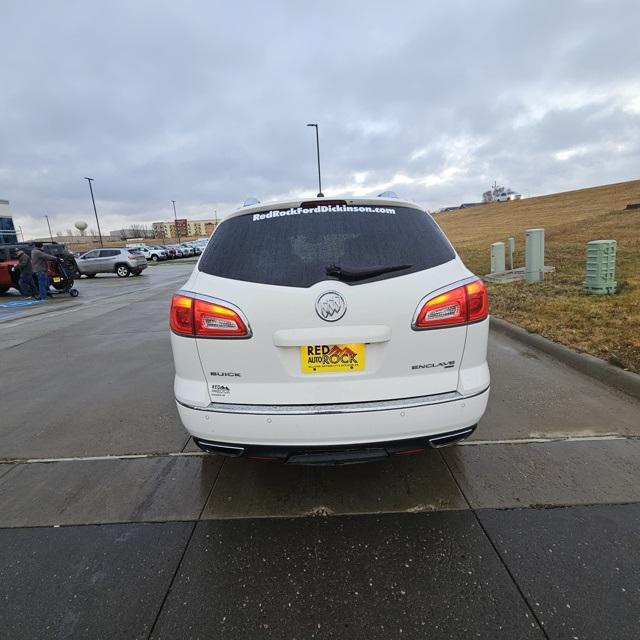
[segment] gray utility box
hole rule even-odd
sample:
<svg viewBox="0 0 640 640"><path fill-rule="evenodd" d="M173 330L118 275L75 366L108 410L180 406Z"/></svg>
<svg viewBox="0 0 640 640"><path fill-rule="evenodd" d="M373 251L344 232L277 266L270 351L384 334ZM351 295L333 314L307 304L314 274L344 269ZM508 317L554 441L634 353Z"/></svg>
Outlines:
<svg viewBox="0 0 640 640"><path fill-rule="evenodd" d="M544 229L527 229L526 234L525 259L525 275L527 282L531 283L544 281Z"/></svg>
<svg viewBox="0 0 640 640"><path fill-rule="evenodd" d="M514 266L513 265L513 261L515 250L515 238L513 237L509 237L508 240L508 244L509 260L510 270L513 270Z"/></svg>
<svg viewBox="0 0 640 640"><path fill-rule="evenodd" d="M583 284L584 291L594 294L611 294L615 293L617 285L615 278L615 273L617 242L614 240L595 240L587 243L586 260L586 278Z"/></svg>
<svg viewBox="0 0 640 640"><path fill-rule="evenodd" d="M503 242L496 242L491 245L491 273L501 273L506 270L505 265L505 246Z"/></svg>

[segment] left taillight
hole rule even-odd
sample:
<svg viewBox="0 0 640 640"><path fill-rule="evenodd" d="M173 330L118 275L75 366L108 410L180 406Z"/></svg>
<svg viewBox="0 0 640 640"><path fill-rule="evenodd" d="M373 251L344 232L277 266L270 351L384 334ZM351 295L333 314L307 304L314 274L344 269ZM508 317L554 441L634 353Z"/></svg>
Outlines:
<svg viewBox="0 0 640 640"><path fill-rule="evenodd" d="M191 336L195 335L194 326L194 319L193 310L195 299L179 294L174 294L172 298L170 310L170 329L177 334L182 335Z"/></svg>
<svg viewBox="0 0 640 640"><path fill-rule="evenodd" d="M170 313L170 326L172 331L179 335L197 337L249 337L249 330L246 324L236 311L223 305L210 301L203 300L180 294L174 294L171 304Z"/></svg>
<svg viewBox="0 0 640 640"><path fill-rule="evenodd" d="M488 316L489 310L487 294L484 283L480 280L475 280L467 284L455 288L430 298L423 303L413 324L413 329L424 329L448 327L462 325L483 320Z"/></svg>

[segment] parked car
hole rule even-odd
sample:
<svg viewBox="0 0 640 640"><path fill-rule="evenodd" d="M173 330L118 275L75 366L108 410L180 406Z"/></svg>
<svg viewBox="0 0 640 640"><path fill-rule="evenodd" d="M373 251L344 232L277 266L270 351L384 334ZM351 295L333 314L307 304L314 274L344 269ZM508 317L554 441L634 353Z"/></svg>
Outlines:
<svg viewBox="0 0 640 640"><path fill-rule="evenodd" d="M185 256L185 253L183 249L180 245L169 245L170 248L174 250L176 254L176 258L181 258Z"/></svg>
<svg viewBox="0 0 640 640"><path fill-rule="evenodd" d="M120 278L126 277L130 274L137 276L147 267L147 260L141 251L137 249L127 248L105 248L90 251L81 255L77 262L81 274L91 278L95 277L98 273L115 273Z"/></svg>
<svg viewBox="0 0 640 640"><path fill-rule="evenodd" d="M167 252L167 259L174 259L177 257L177 253L175 249L175 248L165 245L158 245Z"/></svg>
<svg viewBox="0 0 640 640"><path fill-rule="evenodd" d="M193 243L184 243L181 245L193 251L192 255L200 255L202 252L202 250L197 244Z"/></svg>
<svg viewBox="0 0 640 640"><path fill-rule="evenodd" d="M193 256L195 253L194 248L186 244L181 244L179 245L182 250L183 254L183 256L188 257Z"/></svg>
<svg viewBox="0 0 640 640"><path fill-rule="evenodd" d="M521 194L511 190L507 190L496 195L494 200L497 202L504 202L514 200L518 200L522 198Z"/></svg>
<svg viewBox="0 0 640 640"><path fill-rule="evenodd" d="M156 262L168 259L168 255L165 249L158 246L149 246L140 248L141 252L147 260L152 260L150 261Z"/></svg>
<svg viewBox="0 0 640 640"><path fill-rule="evenodd" d="M235 211L220 224L187 282L173 297L170 310L171 340L176 374L174 388L180 418L200 449L217 453L313 464L360 462L452 444L470 435L486 409L490 380L486 356L490 313L484 283L467 269L436 222L416 205L390 197L384 199L312 200L253 206Z"/></svg>

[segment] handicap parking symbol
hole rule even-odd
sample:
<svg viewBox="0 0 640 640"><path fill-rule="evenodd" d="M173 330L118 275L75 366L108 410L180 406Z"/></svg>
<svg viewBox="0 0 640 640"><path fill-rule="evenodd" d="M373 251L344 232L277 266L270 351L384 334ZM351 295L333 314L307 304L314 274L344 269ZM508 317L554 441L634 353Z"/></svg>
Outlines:
<svg viewBox="0 0 640 640"><path fill-rule="evenodd" d="M42 300L13 300L15 301L0 302L0 308L12 309L26 307L42 303Z"/></svg>

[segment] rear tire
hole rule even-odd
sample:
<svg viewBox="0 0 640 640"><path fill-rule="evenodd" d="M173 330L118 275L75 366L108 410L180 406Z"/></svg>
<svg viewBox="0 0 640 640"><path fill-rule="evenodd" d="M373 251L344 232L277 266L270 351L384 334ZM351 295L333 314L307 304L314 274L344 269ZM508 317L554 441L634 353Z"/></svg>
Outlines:
<svg viewBox="0 0 640 640"><path fill-rule="evenodd" d="M125 278L129 276L130 272L130 270L127 265L120 264L122 265L116 265L115 271L116 275L121 278Z"/></svg>
<svg viewBox="0 0 640 640"><path fill-rule="evenodd" d="M87 278L95 278L97 274L85 274Z"/></svg>
<svg viewBox="0 0 640 640"><path fill-rule="evenodd" d="M151 256L151 260L154 262L158 262L159 260L159 259L158 255L155 254Z"/></svg>
<svg viewBox="0 0 640 640"><path fill-rule="evenodd" d="M78 290L74 288L71 288L68 292L71 297L77 297L79 294Z"/></svg>

